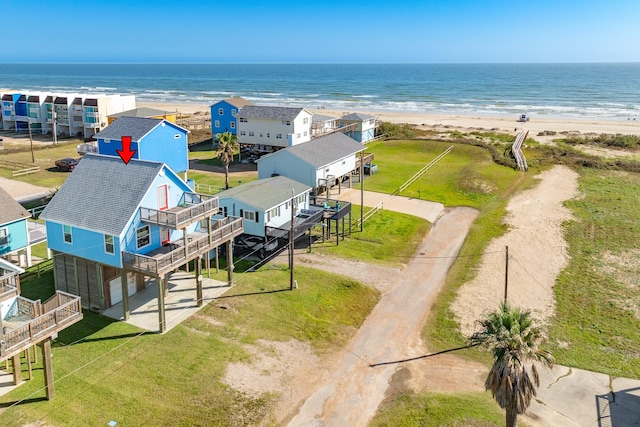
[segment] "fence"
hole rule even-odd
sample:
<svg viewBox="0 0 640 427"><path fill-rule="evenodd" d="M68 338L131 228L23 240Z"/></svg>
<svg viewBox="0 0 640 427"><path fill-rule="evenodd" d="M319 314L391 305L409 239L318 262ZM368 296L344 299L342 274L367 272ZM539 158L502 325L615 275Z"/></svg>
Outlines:
<svg viewBox="0 0 640 427"><path fill-rule="evenodd" d="M36 173L40 171L40 167L22 163L9 161L5 160L0 160L0 165L9 169L12 170L13 177L24 175L32 173Z"/></svg>

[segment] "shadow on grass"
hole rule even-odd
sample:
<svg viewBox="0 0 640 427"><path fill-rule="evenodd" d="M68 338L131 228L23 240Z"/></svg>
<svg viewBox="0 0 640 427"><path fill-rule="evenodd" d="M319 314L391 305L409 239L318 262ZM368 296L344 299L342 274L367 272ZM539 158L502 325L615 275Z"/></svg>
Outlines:
<svg viewBox="0 0 640 427"><path fill-rule="evenodd" d="M282 289L268 291L252 292L247 293L230 295L225 295L217 297L216 300L220 300L229 298L240 297L249 296L262 295L289 291L292 289L286 288Z"/></svg>
<svg viewBox="0 0 640 427"><path fill-rule="evenodd" d="M36 397L34 398L26 399L0 403L0 409L3 409L8 408L14 406L28 404L35 403L43 401L45 401L48 399L45 397Z"/></svg>

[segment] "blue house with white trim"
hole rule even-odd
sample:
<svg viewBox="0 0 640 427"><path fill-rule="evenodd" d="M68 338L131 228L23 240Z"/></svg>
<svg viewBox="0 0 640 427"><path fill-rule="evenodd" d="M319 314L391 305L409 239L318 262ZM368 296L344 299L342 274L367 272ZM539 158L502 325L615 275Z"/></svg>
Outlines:
<svg viewBox="0 0 640 427"><path fill-rule="evenodd" d="M28 250L29 246L29 236L27 220L31 215L15 199L0 187L0 257L8 257L9 255L19 253Z"/></svg>
<svg viewBox="0 0 640 427"><path fill-rule="evenodd" d="M120 117L100 132L93 136L97 139L98 153L103 155L119 157L117 150L122 150L122 136L132 136L131 149L136 151L132 159L147 160L164 163L170 167L173 171L186 174L189 168L187 135L189 131L167 120L163 119L136 117Z"/></svg>
<svg viewBox="0 0 640 427"><path fill-rule="evenodd" d="M242 219L233 217L220 218L217 197L196 194L166 163L133 159L126 165L119 157L91 154L87 153L39 217L46 221L48 245L54 256L54 280L56 289L81 296L83 306L99 312L122 301L125 321L129 317L128 297L145 288L147 276L160 282L159 290L165 285L169 273L194 259L199 263L202 255L225 243L229 245L235 236L242 233Z"/></svg>
<svg viewBox="0 0 640 427"><path fill-rule="evenodd" d="M216 135L220 133L228 132L234 135L237 135L237 129L236 114L245 106L255 104L241 97L233 97L228 99L222 100L215 103L210 106L213 141L216 141Z"/></svg>
<svg viewBox="0 0 640 427"><path fill-rule="evenodd" d="M344 134L359 142L366 143L374 139L377 126L378 127L379 123L376 117L368 114L358 113L353 113L344 115L336 121L339 128L349 126L355 127Z"/></svg>

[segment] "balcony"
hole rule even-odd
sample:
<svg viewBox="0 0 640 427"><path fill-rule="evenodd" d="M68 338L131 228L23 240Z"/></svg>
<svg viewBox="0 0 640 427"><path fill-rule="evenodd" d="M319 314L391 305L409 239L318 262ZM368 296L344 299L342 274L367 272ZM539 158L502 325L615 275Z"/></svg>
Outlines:
<svg viewBox="0 0 640 427"><path fill-rule="evenodd" d="M48 338L54 337L63 329L81 320L83 316L80 297L75 296L61 291L58 291L44 304L21 297L16 298L14 310L2 323L7 332L1 333L3 341L0 345L0 360L6 360L34 345Z"/></svg>
<svg viewBox="0 0 640 427"><path fill-rule="evenodd" d="M27 225L29 237L29 245L33 245L41 242L46 241L47 237L45 224L43 223L30 220L27 220Z"/></svg>
<svg viewBox="0 0 640 427"><path fill-rule="evenodd" d="M140 207L141 221L150 224L176 230L182 229L196 222L216 214L219 209L219 202L217 197L188 192L185 193L181 204L167 210L162 210Z"/></svg>
<svg viewBox="0 0 640 427"><path fill-rule="evenodd" d="M20 294L20 289L18 275L16 274L9 274L0 277L0 301L4 301L17 296Z"/></svg>
<svg viewBox="0 0 640 427"><path fill-rule="evenodd" d="M308 230L322 221L325 213L324 209L317 207L309 206L309 209L300 209L297 213L293 220L294 237L296 238L303 234ZM291 221L288 222L278 227L266 227L266 235L275 238L287 238L291 230Z"/></svg>
<svg viewBox="0 0 640 427"><path fill-rule="evenodd" d="M186 238L187 242L185 247L184 240L175 241L145 254L138 254L127 252L122 252L124 268L145 274L159 277L179 267L226 242L243 233L242 218L226 217L214 224L210 234L206 230L187 234Z"/></svg>

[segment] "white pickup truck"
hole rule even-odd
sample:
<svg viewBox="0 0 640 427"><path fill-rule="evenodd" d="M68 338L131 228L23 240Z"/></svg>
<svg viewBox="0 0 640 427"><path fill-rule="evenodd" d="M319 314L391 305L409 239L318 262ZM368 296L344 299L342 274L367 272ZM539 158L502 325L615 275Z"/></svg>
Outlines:
<svg viewBox="0 0 640 427"><path fill-rule="evenodd" d="M527 114L521 114L518 119L519 122L525 122L529 121L529 118Z"/></svg>

